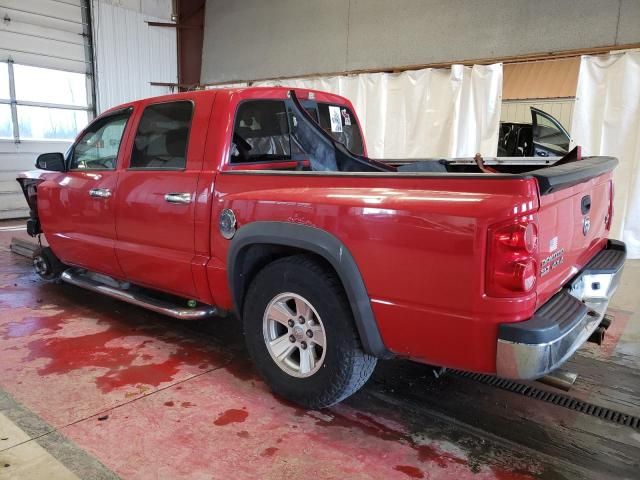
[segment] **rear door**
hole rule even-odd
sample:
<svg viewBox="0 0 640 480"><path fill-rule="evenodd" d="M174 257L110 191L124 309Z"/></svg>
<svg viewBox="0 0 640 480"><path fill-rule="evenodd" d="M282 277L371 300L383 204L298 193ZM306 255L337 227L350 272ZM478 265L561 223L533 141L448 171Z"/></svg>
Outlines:
<svg viewBox="0 0 640 480"><path fill-rule="evenodd" d="M148 101L138 116L135 134L128 148L128 159L119 179L119 193L116 217L117 245L117 257L128 281L191 298L197 298L192 269L195 253L194 241L196 195L198 180L202 169L205 138L213 96L201 96L197 99L184 96L179 99L154 103Z"/></svg>
<svg viewBox="0 0 640 480"><path fill-rule="evenodd" d="M553 156L563 156L567 154L569 150L570 137L568 133L560 123L552 115L533 107L531 108L532 122L532 130L533 156L540 156L544 157Z"/></svg>
<svg viewBox="0 0 640 480"><path fill-rule="evenodd" d="M55 181L47 181L38 188L39 215L48 241L55 253L66 263L120 278L124 275L118 264L115 253L115 206L118 197L116 168L123 155L121 145L132 110L128 108L99 118L86 128L70 151L68 159L69 170L63 175L57 176Z"/></svg>

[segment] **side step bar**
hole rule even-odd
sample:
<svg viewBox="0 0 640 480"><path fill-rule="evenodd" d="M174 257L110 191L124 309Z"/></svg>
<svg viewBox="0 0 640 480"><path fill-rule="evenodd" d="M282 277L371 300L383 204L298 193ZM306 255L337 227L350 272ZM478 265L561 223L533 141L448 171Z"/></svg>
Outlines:
<svg viewBox="0 0 640 480"><path fill-rule="evenodd" d="M169 302L154 298L139 291L131 291L102 283L91 277L91 274L85 270L73 268L69 268L62 273L61 280L67 283L118 299L119 300L138 306L172 317L182 320L197 320L216 315L219 313L217 307L206 305L190 308L177 305Z"/></svg>

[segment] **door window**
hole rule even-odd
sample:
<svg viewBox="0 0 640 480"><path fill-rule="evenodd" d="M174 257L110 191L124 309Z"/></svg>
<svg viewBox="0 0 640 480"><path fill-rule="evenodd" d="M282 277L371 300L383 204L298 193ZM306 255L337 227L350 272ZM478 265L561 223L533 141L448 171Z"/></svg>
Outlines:
<svg viewBox="0 0 640 480"><path fill-rule="evenodd" d="M254 162L280 160L286 160L291 158L289 129L284 101L264 100L242 102L238 109L234 125L233 142L230 157L232 163Z"/></svg>
<svg viewBox="0 0 640 480"><path fill-rule="evenodd" d="M570 138L566 131L555 119L545 112L533 108L531 109L533 120L533 142L540 146L549 148L560 153L567 153L569 148Z"/></svg>
<svg viewBox="0 0 640 480"><path fill-rule="evenodd" d="M102 170L113 170L116 168L118 152L122 138L131 110L124 111L98 119L87 128L72 149L72 155L70 165L70 169Z"/></svg>
<svg viewBox="0 0 640 480"><path fill-rule="evenodd" d="M187 149L193 110L193 103L189 101L179 101L146 106L138 126L131 157L130 169L173 170L186 169Z"/></svg>

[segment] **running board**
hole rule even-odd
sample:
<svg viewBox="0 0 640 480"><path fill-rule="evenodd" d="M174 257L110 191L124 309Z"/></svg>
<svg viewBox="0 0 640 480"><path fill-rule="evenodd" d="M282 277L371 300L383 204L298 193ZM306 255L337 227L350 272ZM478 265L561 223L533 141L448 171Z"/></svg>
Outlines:
<svg viewBox="0 0 640 480"><path fill-rule="evenodd" d="M159 313L182 320L197 320L216 315L219 313L217 308L209 305L205 305L192 308L180 306L170 302L154 298L139 291L132 291L103 283L91 277L91 273L81 269L69 268L62 273L61 280L67 283L118 299L119 300Z"/></svg>

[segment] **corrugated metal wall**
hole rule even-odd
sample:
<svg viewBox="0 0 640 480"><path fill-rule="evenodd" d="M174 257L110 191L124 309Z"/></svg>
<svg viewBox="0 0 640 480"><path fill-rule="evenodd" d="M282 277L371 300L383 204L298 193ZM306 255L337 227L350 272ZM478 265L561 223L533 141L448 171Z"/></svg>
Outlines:
<svg viewBox="0 0 640 480"><path fill-rule="evenodd" d="M580 57L573 58L506 64L503 68L504 77L503 84L503 100L509 100L560 98L566 98L575 97L580 63Z"/></svg>
<svg viewBox="0 0 640 480"><path fill-rule="evenodd" d="M119 7L101 2L95 2L93 12L93 24L95 43L97 98L98 113L118 104L137 99L169 93L169 87L150 86L150 82L177 83L177 49L176 32L174 28L148 26L147 21L167 22L167 18L154 17L138 11Z"/></svg>

